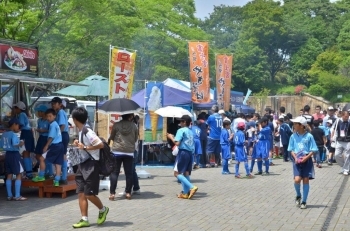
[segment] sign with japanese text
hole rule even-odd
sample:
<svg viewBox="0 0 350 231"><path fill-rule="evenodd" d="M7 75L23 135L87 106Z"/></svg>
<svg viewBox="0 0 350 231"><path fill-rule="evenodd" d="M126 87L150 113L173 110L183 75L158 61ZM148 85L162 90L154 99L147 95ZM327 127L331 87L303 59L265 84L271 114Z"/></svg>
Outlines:
<svg viewBox="0 0 350 231"><path fill-rule="evenodd" d="M231 84L232 66L233 56L231 55L217 55L216 58L216 79L217 97L217 101L219 108L219 109L223 109L227 112L230 108L231 88Z"/></svg>
<svg viewBox="0 0 350 231"><path fill-rule="evenodd" d="M189 57L190 77L192 97L192 102L197 103L210 103L210 96L209 67L208 46L208 42L189 42Z"/></svg>
<svg viewBox="0 0 350 231"><path fill-rule="evenodd" d="M109 93L109 99L118 98L126 98L130 99L132 95L132 91L134 76L134 71L136 56L136 52L129 52L129 51L116 48L112 48L111 52L110 75L110 79L109 77L110 82L109 84L110 88Z"/></svg>
<svg viewBox="0 0 350 231"><path fill-rule="evenodd" d="M16 42L7 44L0 41L0 71L12 72L24 74L29 74L38 75L38 49L33 46L27 47L24 45L18 44L17 46Z"/></svg>

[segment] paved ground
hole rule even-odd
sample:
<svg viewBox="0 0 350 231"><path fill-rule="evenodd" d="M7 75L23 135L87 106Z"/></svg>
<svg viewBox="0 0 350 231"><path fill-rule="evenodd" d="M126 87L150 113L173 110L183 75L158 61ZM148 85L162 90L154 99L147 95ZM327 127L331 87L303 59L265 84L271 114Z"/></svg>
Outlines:
<svg viewBox="0 0 350 231"><path fill-rule="evenodd" d="M105 204L111 208L106 223L100 227L96 227L97 209L91 206L89 218L92 226L87 230L230 230L349 230L350 221L347 220L350 212L350 185L347 177L338 174L339 167L335 166L316 169L316 179L311 182L308 209L302 210L294 206L294 191L290 164L277 159L276 166L271 167L271 176L259 176L253 179L235 179L233 175L221 175L221 169L201 169L193 172L192 178L195 185L199 186L199 191L192 200L176 199L175 194L182 190L172 175L172 168L146 168L148 172L152 174L153 179L140 179L142 195L136 195L129 201L121 198L114 202L108 201L109 192L103 190L99 195ZM5 188L0 182L0 231L21 230L48 230L59 231L72 230L71 225L80 219L80 214L76 196L73 192L66 200L58 197L39 199L34 189L23 190L23 195L30 199L25 202L6 202ZM121 176L117 190L121 192L125 184L124 177ZM229 167L233 172L233 164Z"/></svg>

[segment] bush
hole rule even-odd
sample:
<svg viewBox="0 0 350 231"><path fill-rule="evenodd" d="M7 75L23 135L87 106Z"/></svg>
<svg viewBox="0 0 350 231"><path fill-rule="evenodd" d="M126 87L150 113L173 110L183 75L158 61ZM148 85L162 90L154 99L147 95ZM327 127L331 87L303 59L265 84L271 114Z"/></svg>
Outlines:
<svg viewBox="0 0 350 231"><path fill-rule="evenodd" d="M282 95L294 95L295 87L293 86L285 86L287 87L283 87L277 90L277 94Z"/></svg>
<svg viewBox="0 0 350 231"><path fill-rule="evenodd" d="M325 90L322 86L318 84L313 84L315 85L311 85L308 89L308 93L315 96L323 96L325 91Z"/></svg>

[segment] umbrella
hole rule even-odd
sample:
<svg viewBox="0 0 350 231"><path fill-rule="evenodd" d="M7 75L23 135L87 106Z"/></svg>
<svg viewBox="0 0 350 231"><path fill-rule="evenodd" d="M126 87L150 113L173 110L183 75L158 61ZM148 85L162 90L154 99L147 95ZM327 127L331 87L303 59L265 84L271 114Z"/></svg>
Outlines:
<svg viewBox="0 0 350 231"><path fill-rule="evenodd" d="M116 99L112 99L105 102L103 104L99 109L100 112L110 114L116 114L120 115L127 114L136 113L140 111L141 109L139 105L135 102L129 99L123 98L114 98Z"/></svg>
<svg viewBox="0 0 350 231"><path fill-rule="evenodd" d="M192 114L187 110L183 108L179 107L172 106L168 106L166 107L160 108L155 111L155 113L163 117L171 117L180 118L184 115L188 115L192 117Z"/></svg>

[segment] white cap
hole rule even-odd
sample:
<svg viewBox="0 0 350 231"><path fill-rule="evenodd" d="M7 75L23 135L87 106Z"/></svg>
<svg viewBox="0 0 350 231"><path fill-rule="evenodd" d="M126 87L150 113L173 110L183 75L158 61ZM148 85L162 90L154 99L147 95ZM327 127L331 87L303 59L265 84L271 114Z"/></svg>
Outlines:
<svg viewBox="0 0 350 231"><path fill-rule="evenodd" d="M321 109L320 114L323 114L323 111Z"/></svg>
<svg viewBox="0 0 350 231"><path fill-rule="evenodd" d="M334 122L331 120L327 120L327 124L328 123L332 124Z"/></svg>
<svg viewBox="0 0 350 231"><path fill-rule="evenodd" d="M65 100L62 100L62 103L63 107L66 107L67 103Z"/></svg>
<svg viewBox="0 0 350 231"><path fill-rule="evenodd" d="M299 116L294 119L291 119L291 122L295 123L299 123L305 126L307 125L307 121L303 116Z"/></svg>
<svg viewBox="0 0 350 231"><path fill-rule="evenodd" d="M18 102L12 106L15 107L16 107L20 109L21 110L25 110L26 109L26 105L21 101Z"/></svg>
<svg viewBox="0 0 350 231"><path fill-rule="evenodd" d="M221 109L221 111L220 109L218 113L221 114L226 114L224 110Z"/></svg>
<svg viewBox="0 0 350 231"><path fill-rule="evenodd" d="M333 110L335 109L331 106L327 108L329 109L327 110Z"/></svg>
<svg viewBox="0 0 350 231"><path fill-rule="evenodd" d="M223 121L227 121L231 122L231 120L230 119L226 117L226 118L223 119Z"/></svg>
<svg viewBox="0 0 350 231"><path fill-rule="evenodd" d="M280 114L279 119L284 119L285 116L281 115Z"/></svg>

